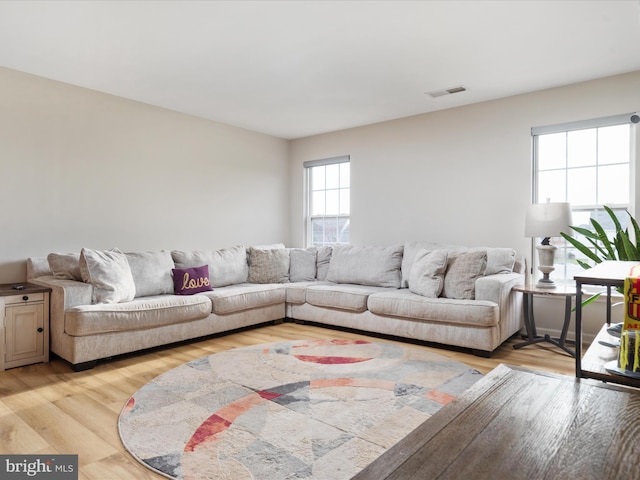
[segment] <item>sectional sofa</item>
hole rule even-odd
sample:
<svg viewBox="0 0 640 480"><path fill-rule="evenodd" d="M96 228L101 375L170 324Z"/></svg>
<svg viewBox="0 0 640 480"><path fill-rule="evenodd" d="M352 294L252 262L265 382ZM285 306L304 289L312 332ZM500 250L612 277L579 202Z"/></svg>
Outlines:
<svg viewBox="0 0 640 480"><path fill-rule="evenodd" d="M512 291L513 286L524 283L525 260L509 248L474 248L419 242L385 247L344 245L318 248L286 248L282 245L251 247L240 246L212 251L168 251L124 253L116 249L106 251L86 249L74 254L53 253L46 257L33 257L27 261L29 282L52 288L50 311L51 351L71 363L74 370L92 368L97 360L144 349L283 319L314 322L470 349L477 355L487 356L522 327L521 297Z"/></svg>

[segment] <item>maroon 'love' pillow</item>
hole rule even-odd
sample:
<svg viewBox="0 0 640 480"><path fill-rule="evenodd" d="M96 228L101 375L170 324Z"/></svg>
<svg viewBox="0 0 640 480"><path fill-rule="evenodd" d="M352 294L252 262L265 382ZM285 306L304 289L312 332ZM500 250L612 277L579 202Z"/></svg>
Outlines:
<svg viewBox="0 0 640 480"><path fill-rule="evenodd" d="M203 265L203 266L191 268L172 269L175 295L190 295L206 291L212 291L213 289L210 284L208 265Z"/></svg>

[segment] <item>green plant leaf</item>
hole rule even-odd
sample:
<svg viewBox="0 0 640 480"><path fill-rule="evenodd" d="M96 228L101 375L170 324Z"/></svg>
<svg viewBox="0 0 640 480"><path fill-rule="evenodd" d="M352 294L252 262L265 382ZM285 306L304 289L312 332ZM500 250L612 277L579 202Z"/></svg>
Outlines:
<svg viewBox="0 0 640 480"><path fill-rule="evenodd" d="M601 263L602 261L591 249L572 237L564 233L561 233L561 236L568 242L590 259L597 263Z"/></svg>
<svg viewBox="0 0 640 480"><path fill-rule="evenodd" d="M621 225L618 220L617 217L611 208L605 205L603 207L606 212L608 213L612 220L616 228L616 232L621 231L622 229Z"/></svg>
<svg viewBox="0 0 640 480"><path fill-rule="evenodd" d="M588 238L596 240L600 240L600 237L595 233L585 228L574 226L570 226L571 229Z"/></svg>
<svg viewBox="0 0 640 480"><path fill-rule="evenodd" d="M633 227L635 236L636 242L639 242L636 245L636 250L640 250L640 228L637 221L632 217L628 210L625 211L628 215L630 219L630 221Z"/></svg>
<svg viewBox="0 0 640 480"><path fill-rule="evenodd" d="M591 218L591 222L601 241L604 247L607 251L608 257L615 260L616 256L614 248L611 242L608 238L605 232L603 227L595 220Z"/></svg>
<svg viewBox="0 0 640 480"><path fill-rule="evenodd" d="M592 266L578 259L576 259L577 263L584 269L587 270L591 268L592 268Z"/></svg>
<svg viewBox="0 0 640 480"><path fill-rule="evenodd" d="M601 293L600 292L593 295L589 298L583 301L582 304L583 307L593 302L603 294Z"/></svg>
<svg viewBox="0 0 640 480"><path fill-rule="evenodd" d="M623 232L619 233L623 247L624 253L625 251L626 260L640 260L638 249L634 246L630 239L628 233L628 229Z"/></svg>

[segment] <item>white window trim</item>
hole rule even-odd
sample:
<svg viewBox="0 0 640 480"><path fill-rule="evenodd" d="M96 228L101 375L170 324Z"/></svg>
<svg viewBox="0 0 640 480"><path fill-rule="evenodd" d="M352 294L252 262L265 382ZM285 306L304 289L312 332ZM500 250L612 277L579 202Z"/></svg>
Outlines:
<svg viewBox="0 0 640 480"><path fill-rule="evenodd" d="M311 219L329 216L341 218L350 218L352 215L338 214L334 215L310 216L311 195L311 185L310 181L311 171L311 167L324 166L345 163L350 163L350 155L341 155L343 156L332 157L321 159L307 161L303 162L304 174L305 174L304 185L305 194L304 205L304 222L305 226L304 243L307 247L312 244ZM349 189L351 190L351 185L349 185Z"/></svg>
<svg viewBox="0 0 640 480"><path fill-rule="evenodd" d="M595 128L626 124L634 125L640 123L640 116L635 112L578 121L569 122L531 128L532 178L532 184L531 199L532 203L545 201L537 198L538 184L537 145L536 136L542 135ZM630 197L628 205L610 205L615 208L628 207L629 213L635 217L640 203L640 189L637 185L639 180L637 176L640 151L640 136L635 128L631 128L630 139L629 180ZM531 273L535 274L538 261L535 248L536 239L531 239L531 256L532 260ZM572 210L579 210L583 208L576 208L572 206Z"/></svg>

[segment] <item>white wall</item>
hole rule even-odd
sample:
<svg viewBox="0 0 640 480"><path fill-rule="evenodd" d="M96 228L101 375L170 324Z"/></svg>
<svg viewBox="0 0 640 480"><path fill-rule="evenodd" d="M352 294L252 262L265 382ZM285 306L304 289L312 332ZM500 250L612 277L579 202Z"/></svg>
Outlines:
<svg viewBox="0 0 640 480"><path fill-rule="evenodd" d="M531 199L531 127L605 116L640 110L640 71L627 74L492 101L291 141L291 243L302 245L304 240L303 193L303 161L351 154L352 202L351 243L386 245L413 239L481 246L511 246L531 259L531 240L524 237L525 210ZM552 303L557 319L562 317L562 306Z"/></svg>
<svg viewBox="0 0 640 480"><path fill-rule="evenodd" d="M26 275L25 260L31 256L45 256L51 252L78 252L82 247L99 248L118 247L125 251L171 249L202 249L287 241L289 234L288 141L6 69L0 69L0 283L23 281Z"/></svg>

